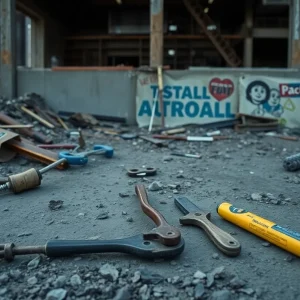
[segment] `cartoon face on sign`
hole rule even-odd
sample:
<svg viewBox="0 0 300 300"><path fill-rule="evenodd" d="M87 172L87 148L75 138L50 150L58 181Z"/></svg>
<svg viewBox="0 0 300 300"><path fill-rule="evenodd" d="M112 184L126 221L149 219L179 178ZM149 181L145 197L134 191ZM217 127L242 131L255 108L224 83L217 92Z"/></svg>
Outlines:
<svg viewBox="0 0 300 300"><path fill-rule="evenodd" d="M224 100L232 95L234 91L234 86L233 82L229 79L225 79L221 80L220 78L214 78L210 81L209 86L209 90L211 94L217 101L221 101Z"/></svg>
<svg viewBox="0 0 300 300"><path fill-rule="evenodd" d="M246 90L246 96L247 100L251 102L255 105L263 104L263 103L267 102L270 96L270 89L268 85L265 82L261 81L252 81L248 86Z"/></svg>
<svg viewBox="0 0 300 300"><path fill-rule="evenodd" d="M283 112L283 108L280 102L280 97L279 90L275 89L271 89L266 83L262 81L257 80L252 82L247 86L246 93L246 99L258 107L252 112L253 115L262 116L266 114L270 114L277 118L280 117Z"/></svg>
<svg viewBox="0 0 300 300"><path fill-rule="evenodd" d="M268 102L270 106L274 107L279 104L281 99L280 97L279 90L273 89L271 89L270 94L270 98Z"/></svg>
<svg viewBox="0 0 300 300"><path fill-rule="evenodd" d="M266 112L278 118L282 115L284 111L283 107L280 103L281 99L279 90L275 89L271 89L270 92L270 97L267 102L263 104L263 108L265 111Z"/></svg>

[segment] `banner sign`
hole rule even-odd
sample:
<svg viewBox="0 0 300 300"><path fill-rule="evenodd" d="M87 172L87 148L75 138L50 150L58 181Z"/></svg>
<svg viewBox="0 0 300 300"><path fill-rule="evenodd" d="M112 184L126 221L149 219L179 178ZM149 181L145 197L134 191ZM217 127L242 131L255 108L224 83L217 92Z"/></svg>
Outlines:
<svg viewBox="0 0 300 300"><path fill-rule="evenodd" d="M271 117L278 119L284 125L291 128L300 127L300 79L281 78L277 78L261 76L242 76L239 81L240 100L239 103L239 112L242 113L260 116Z"/></svg>
<svg viewBox="0 0 300 300"><path fill-rule="evenodd" d="M165 122L166 127L188 124L205 124L225 120L234 119L238 109L238 79L234 76L227 75L211 76L204 75L198 72L185 71L187 72L180 72L180 76L172 75L165 71L163 81L164 85L163 94L163 99ZM139 73L137 80L137 87L136 106L137 122L140 127L149 125L155 100L157 100L156 104L155 115L153 125L161 125L161 113L159 99L157 96L158 91L157 76L149 73Z"/></svg>

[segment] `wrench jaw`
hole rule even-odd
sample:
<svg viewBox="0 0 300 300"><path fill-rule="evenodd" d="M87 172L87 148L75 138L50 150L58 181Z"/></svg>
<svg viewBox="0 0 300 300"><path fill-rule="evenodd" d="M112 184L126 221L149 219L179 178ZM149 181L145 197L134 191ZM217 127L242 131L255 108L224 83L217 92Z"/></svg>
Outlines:
<svg viewBox="0 0 300 300"><path fill-rule="evenodd" d="M149 232L143 234L145 240L155 240L166 246L175 246L179 244L181 240L181 233L176 227L170 226L165 226L161 225L161 226L154 228Z"/></svg>

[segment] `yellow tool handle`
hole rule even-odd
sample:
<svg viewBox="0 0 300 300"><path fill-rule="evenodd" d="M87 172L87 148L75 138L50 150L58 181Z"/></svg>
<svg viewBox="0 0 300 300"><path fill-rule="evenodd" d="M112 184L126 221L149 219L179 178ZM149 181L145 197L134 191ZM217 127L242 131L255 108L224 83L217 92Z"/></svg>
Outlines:
<svg viewBox="0 0 300 300"><path fill-rule="evenodd" d="M289 252L295 255L300 257L300 233L291 230L278 225L275 223L265 219L243 209L235 207L229 203L224 202L217 207L217 211L220 216L226 220L248 231Z"/></svg>

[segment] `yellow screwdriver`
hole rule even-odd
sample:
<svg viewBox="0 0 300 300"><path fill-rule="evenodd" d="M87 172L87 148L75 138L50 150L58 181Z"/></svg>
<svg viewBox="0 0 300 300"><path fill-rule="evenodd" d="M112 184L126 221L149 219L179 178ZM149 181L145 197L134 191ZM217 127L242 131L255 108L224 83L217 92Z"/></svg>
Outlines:
<svg viewBox="0 0 300 300"><path fill-rule="evenodd" d="M300 233L291 230L278 225L271 221L265 219L243 209L235 207L229 203L224 202L218 205L217 210L218 214L223 218L228 221L258 236L279 247L284 249L289 252L295 255L300 257Z"/></svg>

